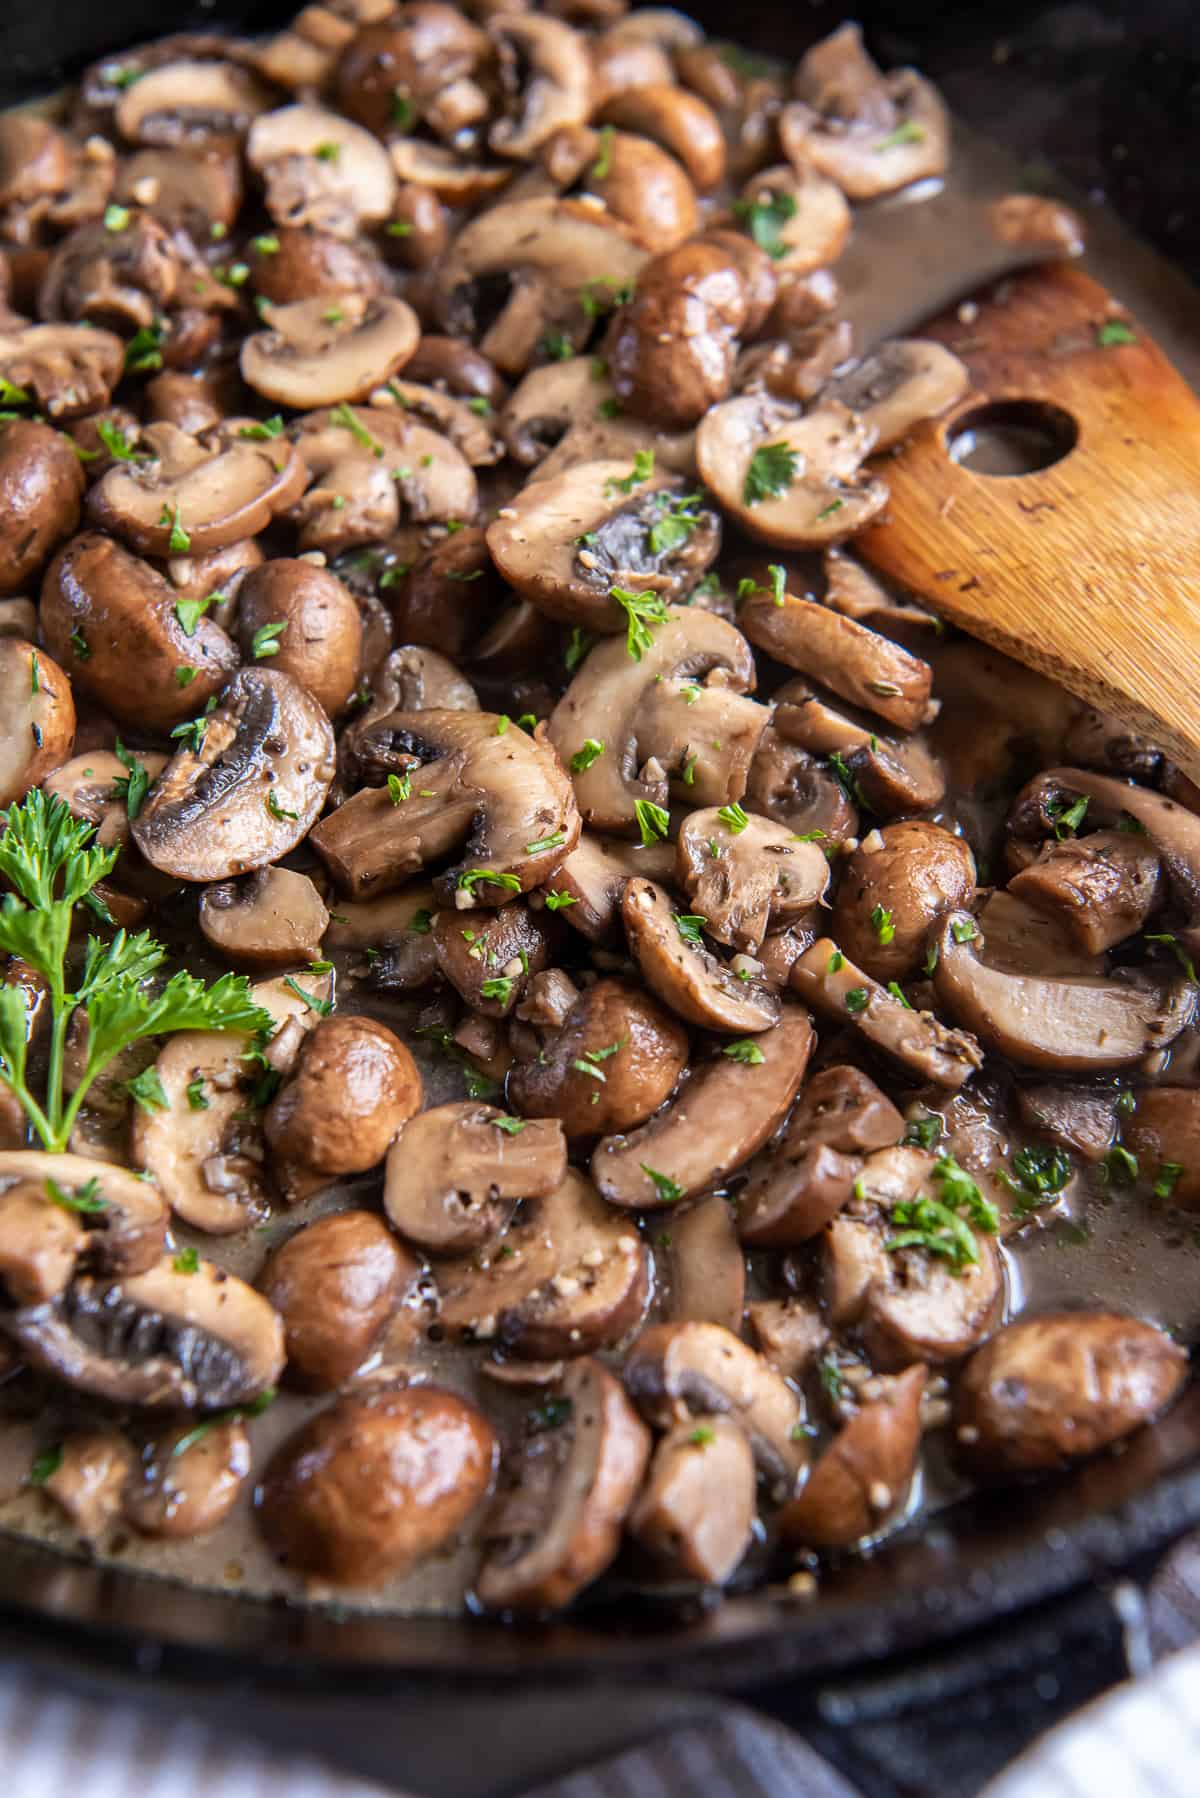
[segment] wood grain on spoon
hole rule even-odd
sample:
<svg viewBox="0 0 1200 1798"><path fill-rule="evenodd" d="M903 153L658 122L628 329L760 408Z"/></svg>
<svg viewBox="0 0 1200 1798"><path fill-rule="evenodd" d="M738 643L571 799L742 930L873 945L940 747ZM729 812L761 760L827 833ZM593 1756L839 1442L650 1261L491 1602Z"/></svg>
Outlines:
<svg viewBox="0 0 1200 1798"><path fill-rule="evenodd" d="M855 538L855 549L878 568L927 600L940 615L1046 675L1094 706L1118 716L1165 747L1194 779L1200 778L1200 401L1154 343L1101 286L1075 268L1055 267L1023 272L979 300L976 315L944 314L921 333L946 343L967 363L973 388L948 414L923 425L881 467L892 493L884 518ZM1061 408L1074 422L1078 441L1062 459L1036 472L997 478L955 463L948 448L971 414L997 401Z"/></svg>

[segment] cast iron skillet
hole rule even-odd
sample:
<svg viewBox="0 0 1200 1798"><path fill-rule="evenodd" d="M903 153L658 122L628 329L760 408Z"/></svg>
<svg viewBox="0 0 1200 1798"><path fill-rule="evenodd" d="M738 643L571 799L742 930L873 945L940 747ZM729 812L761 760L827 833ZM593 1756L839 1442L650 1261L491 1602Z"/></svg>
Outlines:
<svg viewBox="0 0 1200 1798"><path fill-rule="evenodd" d="M1169 1541L1200 1520L1200 1386L1154 1430L1056 1483L973 1497L876 1554L835 1569L812 1604L749 1593L704 1613L650 1608L635 1598L596 1606L537 1632L477 1623L333 1617L180 1589L145 1576L102 1572L23 1545L6 1545L0 1564L0 1655L228 1724L231 1719L291 1748L310 1746L362 1774L447 1798L494 1798L710 1707L706 1693L729 1692L794 1724L873 1798L971 1794L1035 1734L1123 1673L1138 1589ZM914 61L943 86L957 111L1038 162L1049 157L1083 190L1105 189L1122 215L1193 273L1200 273L1200 170L1186 152L1200 88L1200 29L1190 0L1113 0L1061 9L1006 4L861 4L857 9L885 62ZM294 11L292 0L218 0L200 9L141 0L0 0L0 105L45 91L88 59L174 28L262 28ZM845 5L758 1L736 9L738 41L792 57L846 15ZM734 33L727 7L703 0L686 8L718 35Z"/></svg>

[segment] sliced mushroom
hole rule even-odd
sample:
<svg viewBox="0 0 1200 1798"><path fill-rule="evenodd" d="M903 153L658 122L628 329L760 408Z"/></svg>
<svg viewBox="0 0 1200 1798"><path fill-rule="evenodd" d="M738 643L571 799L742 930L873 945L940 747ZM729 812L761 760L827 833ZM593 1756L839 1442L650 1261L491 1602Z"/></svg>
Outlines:
<svg viewBox="0 0 1200 1798"><path fill-rule="evenodd" d="M231 61L182 57L142 71L121 91L114 108L114 120L122 136L130 143L175 144L199 137L239 135L271 104L268 90L245 68Z"/></svg>
<svg viewBox="0 0 1200 1798"><path fill-rule="evenodd" d="M710 1323L658 1324L642 1332L627 1360L624 1374L627 1391L643 1415L658 1428L669 1429L688 1418L708 1414L731 1416L748 1435L760 1474L768 1481L774 1502L789 1499L807 1456L803 1406L797 1393L749 1347L730 1332Z"/></svg>
<svg viewBox="0 0 1200 1798"><path fill-rule="evenodd" d="M45 1236L62 1244L70 1237L70 1263L64 1264L66 1277L38 1296L49 1299L62 1289L76 1264L116 1277L145 1272L159 1259L165 1238L168 1211L159 1190L120 1167L76 1155L32 1150L0 1150L0 1204L12 1193L20 1189L27 1226L14 1229L15 1215L4 1229L5 1276L12 1287L12 1255L29 1256L32 1267L41 1255L40 1237ZM17 1302L37 1303L32 1297Z"/></svg>
<svg viewBox="0 0 1200 1798"><path fill-rule="evenodd" d="M80 1277L56 1301L2 1315L0 1325L30 1364L85 1393L117 1403L153 1407L217 1409L248 1403L277 1382L284 1364L282 1324L266 1300L228 1272L202 1260L193 1272L179 1272L168 1256L147 1271L111 1285Z"/></svg>
<svg viewBox="0 0 1200 1798"><path fill-rule="evenodd" d="M328 1391L350 1379L366 1361L419 1273L419 1264L373 1212L346 1209L317 1219L301 1228L270 1255L256 1282L283 1321L288 1381L311 1391Z"/></svg>
<svg viewBox="0 0 1200 1798"><path fill-rule="evenodd" d="M122 1515L143 1535L162 1540L185 1539L212 1532L228 1517L251 1470L251 1446L244 1424L236 1417L217 1420L201 1434L185 1425L171 1430L145 1446L136 1474L127 1485L122 1504Z"/></svg>
<svg viewBox="0 0 1200 1798"><path fill-rule="evenodd" d="M1026 1318L1007 1326L973 1355L956 1382L954 1406L956 1448L966 1464L983 1474L1016 1475L1051 1469L1114 1444L1151 1419L1171 1401L1187 1378L1187 1353L1156 1326L1112 1313L1078 1311Z"/></svg>
<svg viewBox="0 0 1200 1798"><path fill-rule="evenodd" d="M829 1342L830 1330L815 1304L793 1297L779 1300L760 1300L748 1305L747 1316L753 1338L768 1363L789 1380L799 1381Z"/></svg>
<svg viewBox="0 0 1200 1798"><path fill-rule="evenodd" d="M230 878L277 861L303 839L320 812L334 774L335 748L329 720L303 688L287 675L256 668L243 668L225 688L218 708L206 719L198 720L199 748L183 743L151 789L133 827L134 840L150 865L181 880L205 882Z"/></svg>
<svg viewBox="0 0 1200 1798"><path fill-rule="evenodd" d="M716 940L743 952L757 953L768 930L800 917L824 897L829 881L829 862L818 844L796 842L794 832L753 813L745 826L735 833L725 828L718 810L711 808L691 811L681 827L677 841L677 875L696 913L705 919L704 930Z"/></svg>
<svg viewBox="0 0 1200 1798"><path fill-rule="evenodd" d="M404 512L421 524L474 518L479 503L475 476L459 450L441 435L411 421L395 407L342 407L307 414L299 423L298 445L314 481L292 512L300 528L300 547L335 554L353 545L386 539L396 532Z"/></svg>
<svg viewBox="0 0 1200 1798"><path fill-rule="evenodd" d="M1098 1071L1132 1065L1153 1051L1167 1047L1187 1026L1194 1011L1194 993L1185 979L1136 983L1069 974L1058 978L1001 972L981 958L987 940L970 914L955 911L946 921L941 933L934 979L939 1000L991 1048L1024 1066L1067 1072Z"/></svg>
<svg viewBox="0 0 1200 1798"><path fill-rule="evenodd" d="M0 637L0 711L5 725L0 741L0 806L13 804L52 775L70 756L76 729L76 714L69 680L58 662L20 637Z"/></svg>
<svg viewBox="0 0 1200 1798"><path fill-rule="evenodd" d="M31 587L57 546L77 528L85 482L81 463L66 435L34 420L10 419L0 431L0 597L18 594Z"/></svg>
<svg viewBox="0 0 1200 1798"><path fill-rule="evenodd" d="M1156 1189L1164 1191L1170 1205L1190 1212L1200 1206L1200 1090L1166 1085L1146 1088L1138 1093L1135 1115L1123 1125L1123 1141L1137 1158L1141 1172L1155 1181Z"/></svg>
<svg viewBox="0 0 1200 1798"><path fill-rule="evenodd" d="M595 113L596 121L647 137L669 151L684 165L697 189L706 191L718 186L725 172L726 146L719 122L711 108L701 98L670 82L618 87Z"/></svg>
<svg viewBox="0 0 1200 1798"><path fill-rule="evenodd" d="M977 1040L969 1031L946 1029L930 1011L916 1011L902 998L897 998L849 960L832 939L822 937L796 960L791 975L792 988L817 1010L840 1023L853 1026L867 1040L918 1075L948 1089L957 1089L983 1066L983 1055Z"/></svg>
<svg viewBox="0 0 1200 1798"><path fill-rule="evenodd" d="M14 386L28 390L51 419L71 419L90 413L106 405L123 371L125 351L121 338L114 333L82 324L40 324L0 330L0 375Z"/></svg>
<svg viewBox="0 0 1200 1798"><path fill-rule="evenodd" d="M641 990L619 979L598 979L579 995L559 1027L545 1034L538 1056L513 1067L508 1087L510 1102L522 1116L558 1118L568 1137L596 1135L632 1128L644 1122L669 1096L687 1061L687 1037L676 1021Z"/></svg>
<svg viewBox="0 0 1200 1798"><path fill-rule="evenodd" d="M300 496L306 477L306 467L293 447L280 438L272 445L244 434L256 429L254 421L234 419L194 437L165 422L146 426L141 437L152 449L148 461L120 461L101 477L89 495L88 510L95 523L146 555L202 554L256 535Z"/></svg>
<svg viewBox="0 0 1200 1798"><path fill-rule="evenodd" d="M779 1020L780 1002L774 991L752 977L744 981L704 946L700 934L701 927L673 912L669 894L652 882L634 876L627 883L622 896L622 918L631 951L648 985L673 1011L687 1022L735 1036L768 1029Z"/></svg>
<svg viewBox="0 0 1200 1798"><path fill-rule="evenodd" d="M181 623L178 593L156 569L105 534L92 531L73 538L53 561L43 584L40 614L46 642L71 672L77 690L101 704L119 723L164 733L203 709L237 670L240 660L236 646L216 622L203 615L189 621L190 630ZM130 681L130 666L138 667L137 683Z"/></svg>
<svg viewBox="0 0 1200 1798"><path fill-rule="evenodd" d="M549 1426L530 1431L515 1465L506 1470L511 1483L484 1524L485 1557L474 1588L480 1604L489 1611L536 1613L561 1609L605 1570L618 1553L622 1525L640 1486L650 1454L650 1436L612 1375L598 1362L585 1358L566 1370L560 1399L551 1401Z"/></svg>
<svg viewBox="0 0 1200 1798"><path fill-rule="evenodd" d="M514 891L528 891L546 881L578 840L580 821L569 782L540 725L532 737L490 713L432 710L394 715L388 721L392 751L413 764L410 797L395 804L387 791L358 794L317 826L309 838L339 883L356 896L400 884L434 855L446 854L466 836L465 853L433 881L439 900L460 910L504 904ZM385 816L393 827L382 855L371 837ZM426 801L417 782L427 784L435 799Z"/></svg>
<svg viewBox="0 0 1200 1798"><path fill-rule="evenodd" d="M392 379L370 396L372 405L383 407L397 407L417 420L442 433L457 447L472 466L488 466L501 459L505 447L484 418L463 400L434 387L421 384L409 376L406 362L406 379Z"/></svg>
<svg viewBox="0 0 1200 1798"><path fill-rule="evenodd" d="M122 229L112 231L113 216L79 227L59 244L49 261L39 290L38 311L45 320L85 321L123 333L152 329L177 297L184 270L179 250L162 224L149 215L123 209ZM192 277L194 285L207 288L207 270L194 263ZM214 304L230 304L229 294L212 295Z"/></svg>
<svg viewBox="0 0 1200 1798"><path fill-rule="evenodd" d="M530 369L514 390L498 423L510 455L524 466L539 468L539 479L551 480L577 465L599 461L622 461L630 469L638 452L653 452L656 469L695 477L694 432L670 433L622 414L601 360L588 356L577 356Z"/></svg>
<svg viewBox="0 0 1200 1798"><path fill-rule="evenodd" d="M489 147L499 155L519 160L529 158L558 129L584 121L592 105L591 70L584 36L560 19L515 11L497 15L489 30L499 56L501 84L508 89L514 103L513 112L492 122L488 135Z"/></svg>
<svg viewBox="0 0 1200 1798"><path fill-rule="evenodd" d="M781 1535L789 1543L818 1548L843 1547L877 1534L903 1504L913 1476L921 1435L920 1410L926 1382L926 1368L916 1365L895 1377L878 1380L879 1395L863 1406L843 1427L815 1465L801 1494L782 1511L778 1520Z"/></svg>
<svg viewBox="0 0 1200 1798"><path fill-rule="evenodd" d="M523 374L548 330L569 330L580 347L592 325L580 303L580 292L611 283L619 287L634 281L648 256L629 230L594 204L541 196L496 205L478 214L456 236L438 274L442 319L451 334L471 337L505 375ZM500 279L507 285L507 298L498 316L487 302L489 284ZM480 321L485 309L494 322L481 332Z"/></svg>
<svg viewBox="0 0 1200 1798"><path fill-rule="evenodd" d="M581 150L587 145L583 167L575 177L577 190L586 199L597 198L611 215L626 224L640 244L653 253L666 252L692 238L700 225L696 192L689 177L675 157L645 137L610 128L601 135L590 131L577 134ZM566 133L548 146L542 160L550 162L557 146L565 148ZM595 160L586 160L592 151L596 152ZM572 160L563 156L569 170Z"/></svg>
<svg viewBox="0 0 1200 1798"><path fill-rule="evenodd" d="M266 316L267 330L246 337L240 353L240 371L247 384L272 402L301 410L364 399L404 365L417 345L420 329L416 315L403 299L344 294L332 305L326 295L270 308Z"/></svg>
<svg viewBox="0 0 1200 1798"><path fill-rule="evenodd" d="M572 769L576 800L586 822L596 829L636 833L638 801L666 808L672 764L681 774L689 761L693 780L679 783L691 798L724 805L738 800L744 791L750 763L768 716L765 709L744 697L754 686L753 657L741 632L714 613L690 607L669 609L639 659L630 658L625 644L616 639L593 648L551 717L547 731L564 764ZM681 760L677 745L681 736L697 748Z"/></svg>
<svg viewBox="0 0 1200 1798"><path fill-rule="evenodd" d="M761 587L746 600L739 612L739 625L754 644L788 666L819 679L854 705L873 711L903 731L915 730L926 718L932 686L932 667L888 638L827 607L786 592L780 605L769 588Z"/></svg>
<svg viewBox="0 0 1200 1798"><path fill-rule="evenodd" d="M524 1359L540 1360L579 1355L619 1344L641 1320L650 1291L650 1258L632 1225L603 1203L587 1180L570 1169L555 1189L509 1227L501 1243L482 1257L438 1264L439 1323L452 1336L496 1341Z"/></svg>
<svg viewBox="0 0 1200 1798"><path fill-rule="evenodd" d="M66 1189L30 1178L13 1178L0 1190L0 1287L7 1302L14 1306L36 1306L56 1298L70 1284L84 1239L82 1220L70 1209L71 1193ZM61 1203L54 1196L60 1191L64 1197Z"/></svg>
<svg viewBox="0 0 1200 1798"><path fill-rule="evenodd" d="M422 1104L422 1079L409 1051L389 1028L371 1018L351 1015L322 1017L303 1042L294 1071L269 1104L263 1120L263 1132L273 1155L273 1170L286 1199L293 1201L329 1184L336 1178L365 1171L381 1163L397 1134Z"/></svg>
<svg viewBox="0 0 1200 1798"><path fill-rule="evenodd" d="M893 339L884 344L830 382L821 395L822 404L833 400L857 413L874 436L875 453L886 451L906 437L917 424L944 412L964 395L970 383L966 366L942 344L924 339Z"/></svg>
<svg viewBox="0 0 1200 1798"><path fill-rule="evenodd" d="M898 69L885 77L863 48L860 27L850 22L809 50L796 71L793 87L799 98L780 115L780 134L787 156L799 168L814 168L838 184L851 200L867 200L944 172L949 155L950 123L937 89L911 69Z"/></svg>
<svg viewBox="0 0 1200 1798"><path fill-rule="evenodd" d="M577 464L551 479L531 482L487 529L488 548L505 579L548 616L608 634L628 628L629 614L611 595L613 589L646 591L664 601L677 600L704 573L719 548L719 524L716 515L680 476L639 472L637 464L610 460ZM685 531L663 545L658 533L665 518L677 519Z"/></svg>
<svg viewBox="0 0 1200 1798"><path fill-rule="evenodd" d="M451 1546L491 1485L497 1442L490 1424L476 1407L455 1393L431 1384L345 1397L317 1415L281 1445L268 1464L257 1499L256 1520L269 1548L292 1569L339 1584L372 1586Z"/></svg>
<svg viewBox="0 0 1200 1798"><path fill-rule="evenodd" d="M547 894L566 900L563 910L570 924L591 942L615 943L620 936L620 898L626 878L640 874L661 882L671 881L676 853L671 843L634 844L616 838L603 838L583 830L577 844L547 883Z"/></svg>
<svg viewBox="0 0 1200 1798"><path fill-rule="evenodd" d="M547 1199L562 1183L566 1169L566 1143L557 1120L527 1123L513 1119L494 1106L464 1101L440 1105L421 1113L406 1124L388 1154L384 1203L390 1221L403 1238L436 1255L462 1255L489 1243L508 1223L519 1199Z"/></svg>
<svg viewBox="0 0 1200 1798"><path fill-rule="evenodd" d="M733 519L752 536L785 549L817 548L843 540L878 515L888 500L885 483L860 471L875 442L870 428L836 401L807 412L764 395L747 395L712 407L697 432L696 455L702 478Z"/></svg>
<svg viewBox="0 0 1200 1798"><path fill-rule="evenodd" d="M592 1156L591 1171L599 1191L609 1203L633 1210L659 1210L718 1187L768 1141L783 1120L800 1087L815 1038L808 1011L785 1000L779 1022L751 1039L763 1061L722 1054L693 1066L688 1079L674 1099L649 1122L634 1132L602 1139ZM704 1119L704 1129L696 1129L696 1118Z"/></svg>
<svg viewBox="0 0 1200 1798"><path fill-rule="evenodd" d="M1082 839L1046 843L1035 861L1012 877L1008 889L1014 896L1061 922L1087 954L1102 954L1142 929L1158 897L1161 870L1159 857L1143 835L1118 831L1096 831Z"/></svg>
<svg viewBox="0 0 1200 1798"><path fill-rule="evenodd" d="M948 911L968 905L975 890L975 863L968 844L940 825L916 819L888 825L862 842L842 870L831 924L837 941L851 960L880 982L903 980L917 973L924 960L929 932Z"/></svg>
<svg viewBox="0 0 1200 1798"><path fill-rule="evenodd" d="M285 868L267 867L239 880L208 886L201 895L198 918L203 937L230 962L256 970L284 968L318 959L323 936L329 924L329 914L313 882L306 876Z"/></svg>
<svg viewBox="0 0 1200 1798"><path fill-rule="evenodd" d="M130 1159L152 1176L172 1210L188 1224L209 1234L235 1234L266 1217L268 1209L262 1163L261 1120L253 1108L250 1088L258 1077L246 1059L246 1039L221 1032L181 1032L169 1040L153 1065L168 1105L163 1109L135 1108L130 1139Z"/></svg>
<svg viewBox="0 0 1200 1798"><path fill-rule="evenodd" d="M727 1581L747 1552L756 1519L756 1480L753 1452L741 1424L728 1416L700 1414L676 1424L655 1449L645 1485L629 1518L628 1529L633 1538L674 1576L719 1586Z"/></svg>
<svg viewBox="0 0 1200 1798"><path fill-rule="evenodd" d="M516 900L492 914L466 922L454 911L440 912L433 923L432 935L435 957L440 971L473 1010L486 1017L508 1017L525 994L530 976L544 970L551 958L552 914L534 910L526 901Z"/></svg>
<svg viewBox="0 0 1200 1798"><path fill-rule="evenodd" d="M941 764L922 735L879 732L872 717L835 704L800 677L776 691L774 725L780 736L821 758L854 797L855 803L886 819L935 808L945 796L946 780ZM876 706L879 698L896 696L872 696L871 704Z"/></svg>
<svg viewBox="0 0 1200 1798"><path fill-rule="evenodd" d="M740 1333L745 1305L746 1272L745 1259L736 1231L733 1207L722 1196L713 1196L671 1218L669 1226L656 1232L654 1239L660 1287L665 1286L665 1317L672 1322L698 1321L718 1324L736 1334Z"/></svg>
<svg viewBox="0 0 1200 1798"><path fill-rule="evenodd" d="M120 1515L124 1490L134 1468L134 1449L128 1440L115 1429L101 1428L75 1432L62 1441L58 1465L46 1480L43 1490L58 1504L86 1542L96 1543Z"/></svg>
<svg viewBox="0 0 1200 1798"><path fill-rule="evenodd" d="M834 844L857 835L859 815L833 771L819 758L784 739L773 723L764 730L749 771L745 795L748 810L762 814L787 827L796 837Z"/></svg>
<svg viewBox="0 0 1200 1798"><path fill-rule="evenodd" d="M305 226L352 238L361 224L391 217L396 191L396 177L386 150L372 134L337 112L308 104L297 104L258 116L251 128L246 147L247 163L265 179L267 208L278 225Z"/></svg>
<svg viewBox="0 0 1200 1798"><path fill-rule="evenodd" d="M770 253L780 274L798 278L836 263L851 233L851 211L840 188L811 166L775 165L754 174L744 188L737 209L739 216L748 216L752 225L765 211L768 221Z"/></svg>

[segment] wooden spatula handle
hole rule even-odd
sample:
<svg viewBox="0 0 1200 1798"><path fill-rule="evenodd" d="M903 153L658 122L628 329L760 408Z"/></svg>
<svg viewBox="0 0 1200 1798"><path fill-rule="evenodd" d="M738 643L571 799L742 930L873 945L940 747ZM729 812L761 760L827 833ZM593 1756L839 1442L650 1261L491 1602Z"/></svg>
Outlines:
<svg viewBox="0 0 1200 1798"><path fill-rule="evenodd" d="M980 301L968 323L960 311L942 316L921 333L947 343L969 367L972 390L948 415L921 427L898 452L880 463L892 500L881 521L856 537L853 547L884 572L926 599L938 613L1151 737L1200 780L1200 401L1154 343L1102 288L1076 268L1052 267L1017 275ZM1077 438L1069 454L1036 472L1002 478L978 473L953 461L949 447L972 414L1001 401L1065 412Z"/></svg>

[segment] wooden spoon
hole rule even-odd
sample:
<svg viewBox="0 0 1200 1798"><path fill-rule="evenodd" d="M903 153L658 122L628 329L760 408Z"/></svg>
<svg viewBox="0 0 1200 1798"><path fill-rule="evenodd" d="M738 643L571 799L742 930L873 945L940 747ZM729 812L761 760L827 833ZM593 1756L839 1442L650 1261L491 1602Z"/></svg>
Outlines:
<svg viewBox="0 0 1200 1798"><path fill-rule="evenodd" d="M936 612L1161 744L1194 780L1200 780L1200 401L1151 339L1103 288L1075 267L1055 266L1020 273L964 310L944 314L920 332L954 349L971 372L972 389L950 412L924 425L879 466L891 489L891 503L881 520L855 537L853 548L885 573L925 599ZM974 437L1015 446L1023 466L1030 451L1059 458L1033 472L988 474L955 459L969 453Z"/></svg>

